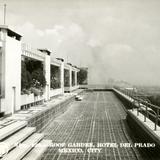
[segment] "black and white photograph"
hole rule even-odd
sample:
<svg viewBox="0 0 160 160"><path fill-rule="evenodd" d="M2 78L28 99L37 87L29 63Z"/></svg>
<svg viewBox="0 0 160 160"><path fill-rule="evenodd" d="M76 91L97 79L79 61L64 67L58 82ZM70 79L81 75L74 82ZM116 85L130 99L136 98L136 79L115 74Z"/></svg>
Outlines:
<svg viewBox="0 0 160 160"><path fill-rule="evenodd" d="M0 0L0 160L160 160L160 0Z"/></svg>

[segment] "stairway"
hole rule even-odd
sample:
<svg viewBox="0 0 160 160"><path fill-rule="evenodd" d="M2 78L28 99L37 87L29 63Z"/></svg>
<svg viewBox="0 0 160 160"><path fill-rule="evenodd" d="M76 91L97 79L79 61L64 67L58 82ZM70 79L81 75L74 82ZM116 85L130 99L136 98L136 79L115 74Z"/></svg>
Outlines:
<svg viewBox="0 0 160 160"><path fill-rule="evenodd" d="M51 144L51 140L47 140L43 139L44 137L45 136L41 133L36 133L36 128L34 127L27 127L27 122L25 121L9 120L5 119L1 121L0 122L0 160L40 160L43 154Z"/></svg>

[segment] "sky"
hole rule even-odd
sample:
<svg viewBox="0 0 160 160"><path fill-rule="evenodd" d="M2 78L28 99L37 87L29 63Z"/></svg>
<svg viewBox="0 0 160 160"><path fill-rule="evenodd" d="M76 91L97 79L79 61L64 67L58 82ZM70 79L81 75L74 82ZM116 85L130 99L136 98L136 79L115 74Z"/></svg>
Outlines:
<svg viewBox="0 0 160 160"><path fill-rule="evenodd" d="M0 0L0 24L3 24L3 4L7 3L7 9L6 24L12 29L23 35L23 41L35 48L46 48L52 51L52 57L59 57L64 58L66 62L69 62L80 67L89 67L89 83L96 84L106 84L110 78L126 81L132 84L147 85L160 85L160 8L160 0Z"/></svg>

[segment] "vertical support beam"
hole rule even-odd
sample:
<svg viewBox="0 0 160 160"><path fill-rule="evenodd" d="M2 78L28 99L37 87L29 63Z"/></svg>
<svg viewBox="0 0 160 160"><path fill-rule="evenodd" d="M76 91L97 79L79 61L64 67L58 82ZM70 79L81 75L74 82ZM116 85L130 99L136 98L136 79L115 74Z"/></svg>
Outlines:
<svg viewBox="0 0 160 160"><path fill-rule="evenodd" d="M61 76L60 82L61 80L60 84L61 82L62 94L64 94L64 61L62 61L61 64L61 70L60 71L61 73L60 78Z"/></svg>
<svg viewBox="0 0 160 160"><path fill-rule="evenodd" d="M21 102L21 56L22 52L21 47L21 36L16 33L13 31L12 30L13 37L9 34L7 33L11 32L7 26L3 26L1 29L0 34L0 38L2 45L1 51L2 57L2 69L1 73L2 77L1 81L2 89L1 108L1 112L5 112L5 114L15 113L13 112L19 110L20 110Z"/></svg>
<svg viewBox="0 0 160 160"><path fill-rule="evenodd" d="M50 55L46 54L45 59L44 65L45 77L46 81L45 94L45 99L47 102L50 98L50 69L51 71L50 66Z"/></svg>
<svg viewBox="0 0 160 160"><path fill-rule="evenodd" d="M75 71L75 85L76 87L78 83L77 82L77 71Z"/></svg>
<svg viewBox="0 0 160 160"><path fill-rule="evenodd" d="M46 85L44 90L44 94L45 98L44 96L45 101L49 100L50 98L50 69L51 71L50 66L51 68L50 63L51 59L50 61L50 56L51 52L49 50L45 49L37 49L40 51L45 54L44 65L44 72L46 81Z"/></svg>
<svg viewBox="0 0 160 160"><path fill-rule="evenodd" d="M12 88L12 100L11 113L14 114L16 109L16 87L14 85Z"/></svg>
<svg viewBox="0 0 160 160"><path fill-rule="evenodd" d="M72 84L72 66L69 66L69 86L71 90Z"/></svg>

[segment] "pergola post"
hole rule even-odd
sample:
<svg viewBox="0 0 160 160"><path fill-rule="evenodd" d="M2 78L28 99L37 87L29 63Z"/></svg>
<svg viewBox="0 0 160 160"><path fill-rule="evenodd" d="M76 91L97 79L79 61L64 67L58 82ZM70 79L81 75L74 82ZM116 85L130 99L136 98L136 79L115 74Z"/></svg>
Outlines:
<svg viewBox="0 0 160 160"><path fill-rule="evenodd" d="M78 87L78 74L79 70L77 66L75 66L75 84L76 90Z"/></svg>
<svg viewBox="0 0 160 160"><path fill-rule="evenodd" d="M77 86L77 71L75 71L75 86Z"/></svg>
<svg viewBox="0 0 160 160"><path fill-rule="evenodd" d="M47 102L50 98L50 55L46 55L45 60L45 76L46 80L45 93L45 99Z"/></svg>
<svg viewBox="0 0 160 160"><path fill-rule="evenodd" d="M72 85L72 66L70 64L69 69L69 86L71 89Z"/></svg>
<svg viewBox="0 0 160 160"><path fill-rule="evenodd" d="M62 94L64 94L64 62L63 60L61 64L61 68L60 75L61 73L60 77L61 77L60 81L62 90Z"/></svg>
<svg viewBox="0 0 160 160"><path fill-rule="evenodd" d="M38 49L42 52L45 53L44 68L45 77L46 81L46 85L44 91L44 97L45 101L48 101L50 98L50 62L51 64L50 60L50 56L51 52L46 49Z"/></svg>

